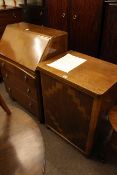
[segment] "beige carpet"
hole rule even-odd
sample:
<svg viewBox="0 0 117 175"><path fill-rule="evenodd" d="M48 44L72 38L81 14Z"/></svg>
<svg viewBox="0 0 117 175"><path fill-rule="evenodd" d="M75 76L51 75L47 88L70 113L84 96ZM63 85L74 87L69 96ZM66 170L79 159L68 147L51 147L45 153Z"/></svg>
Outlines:
<svg viewBox="0 0 117 175"><path fill-rule="evenodd" d="M88 159L85 157L76 149L69 144L54 133L47 129L44 125L40 124L40 128L43 136L46 148L46 168L45 175L116 175L117 173L117 166L115 161L108 162L104 164L98 161L94 160ZM7 104L12 111L13 112L18 114L18 109L22 110L25 112L27 112L19 105L15 102L11 100L5 90L3 83L1 84L0 85L0 92L4 98L7 103ZM3 112L1 108L0 110L0 117L2 113ZM28 114L32 117L34 117L30 114Z"/></svg>

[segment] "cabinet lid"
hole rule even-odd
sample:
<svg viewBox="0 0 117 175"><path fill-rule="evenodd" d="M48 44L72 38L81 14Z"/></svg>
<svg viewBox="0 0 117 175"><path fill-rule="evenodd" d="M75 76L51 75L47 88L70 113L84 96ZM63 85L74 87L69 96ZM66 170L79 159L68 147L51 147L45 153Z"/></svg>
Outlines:
<svg viewBox="0 0 117 175"><path fill-rule="evenodd" d="M61 31L48 28L43 26L39 26L26 23L22 23L24 22L20 23L19 23L8 25L7 26L0 42L0 54L7 57L12 60L34 71L35 71L36 68L39 62L45 59L45 54L47 58L47 54L48 55L55 49L51 48L52 43L55 37L58 37L66 33Z"/></svg>
<svg viewBox="0 0 117 175"><path fill-rule="evenodd" d="M101 60L84 54L73 51L69 51L69 52L61 54L62 55L57 56L50 60L45 61L39 64L37 70L39 70L59 79L63 80L64 82L69 83L73 86L93 95L101 95L103 94L110 89L113 85L117 84L117 65ZM77 57L79 57L85 59L86 59L86 61L80 65L73 69L67 73L63 71L56 69L47 65L62 57L67 54L68 53L69 53Z"/></svg>

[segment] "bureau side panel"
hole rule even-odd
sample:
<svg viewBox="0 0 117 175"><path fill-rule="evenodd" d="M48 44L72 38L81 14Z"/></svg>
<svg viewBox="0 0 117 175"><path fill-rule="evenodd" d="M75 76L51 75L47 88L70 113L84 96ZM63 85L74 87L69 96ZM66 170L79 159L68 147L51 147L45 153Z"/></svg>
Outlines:
<svg viewBox="0 0 117 175"><path fill-rule="evenodd" d="M68 85L63 83L56 79L45 74L41 73L42 93L43 97L44 109L46 124L48 126L53 129L63 137L73 144L74 145L79 148L84 152L87 140L87 139L91 114L92 108L93 98L86 94Z"/></svg>

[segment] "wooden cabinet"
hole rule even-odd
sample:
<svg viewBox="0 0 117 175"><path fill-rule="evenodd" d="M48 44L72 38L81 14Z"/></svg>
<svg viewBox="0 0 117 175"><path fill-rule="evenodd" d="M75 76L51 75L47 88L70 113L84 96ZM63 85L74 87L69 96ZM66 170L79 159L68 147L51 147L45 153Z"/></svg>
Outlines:
<svg viewBox="0 0 117 175"><path fill-rule="evenodd" d="M50 0L46 2L46 5L48 9L48 25L54 28L57 28L68 31L69 35L69 47L74 50L79 50L77 51L82 52L90 55L97 56L98 54L98 48L99 44L100 32L101 18L102 14L103 0L95 0L95 2L92 0L70 0L72 1L66 0Z"/></svg>
<svg viewBox="0 0 117 175"><path fill-rule="evenodd" d="M102 36L102 40L101 51L100 58L113 63L117 64L117 47L116 49L117 45L117 1L116 3L108 2L109 1L105 2L105 9L104 24Z"/></svg>
<svg viewBox="0 0 117 175"><path fill-rule="evenodd" d="M66 51L67 49L67 32L65 32L58 30L53 29L42 26L30 24L28 23L21 22L15 24L7 25L3 36L0 43L0 61L1 71L6 88L10 96L35 115L42 123L44 120L42 106L42 96L41 91L40 78L36 76L36 68L37 66L40 62L55 56ZM37 87L37 81L39 82Z"/></svg>
<svg viewBox="0 0 117 175"><path fill-rule="evenodd" d="M48 66L47 64L51 63L56 60L57 60L67 53L60 54L62 55L57 56L51 60L48 60L39 64L38 67L39 72L41 75L41 80L43 101L44 107L45 121L47 126L71 143L73 145L82 151L85 155L90 155L93 147L95 135L97 128L99 120L103 114L107 114L111 107L115 104L117 97L117 76L116 78L117 70L117 65L111 64L95 58L73 51L67 52L74 56L86 59L84 63L77 67L67 73L58 69L53 68Z"/></svg>

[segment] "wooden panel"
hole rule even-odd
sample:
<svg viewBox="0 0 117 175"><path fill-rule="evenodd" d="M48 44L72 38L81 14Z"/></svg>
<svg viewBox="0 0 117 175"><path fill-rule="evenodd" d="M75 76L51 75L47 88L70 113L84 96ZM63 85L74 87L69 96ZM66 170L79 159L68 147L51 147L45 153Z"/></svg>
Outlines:
<svg viewBox="0 0 117 175"><path fill-rule="evenodd" d="M71 18L70 22L72 23L70 24L71 30L70 35L71 41L71 48L80 52L95 56L97 56L98 52L99 40L100 33L100 29L102 10L103 0L77 0L79 1L76 0L72 1L71 2L71 15L70 13Z"/></svg>
<svg viewBox="0 0 117 175"><path fill-rule="evenodd" d="M46 1L46 5L48 9L48 25L51 27L67 31L67 19L68 15L67 17L68 5L68 0L48 0L50 1Z"/></svg>
<svg viewBox="0 0 117 175"><path fill-rule="evenodd" d="M41 75L42 81L42 93L44 100L44 109L45 115L46 125L51 127L70 142L81 149L84 150L86 145L88 132L90 119L91 113L92 108L93 98L81 92L76 90L73 88L62 83L56 79L52 78L43 74Z"/></svg>
<svg viewBox="0 0 117 175"><path fill-rule="evenodd" d="M104 24L103 34L102 38L102 42L101 53L100 58L113 63L117 64L117 47L116 49L117 43L117 3L106 3L105 15Z"/></svg>

